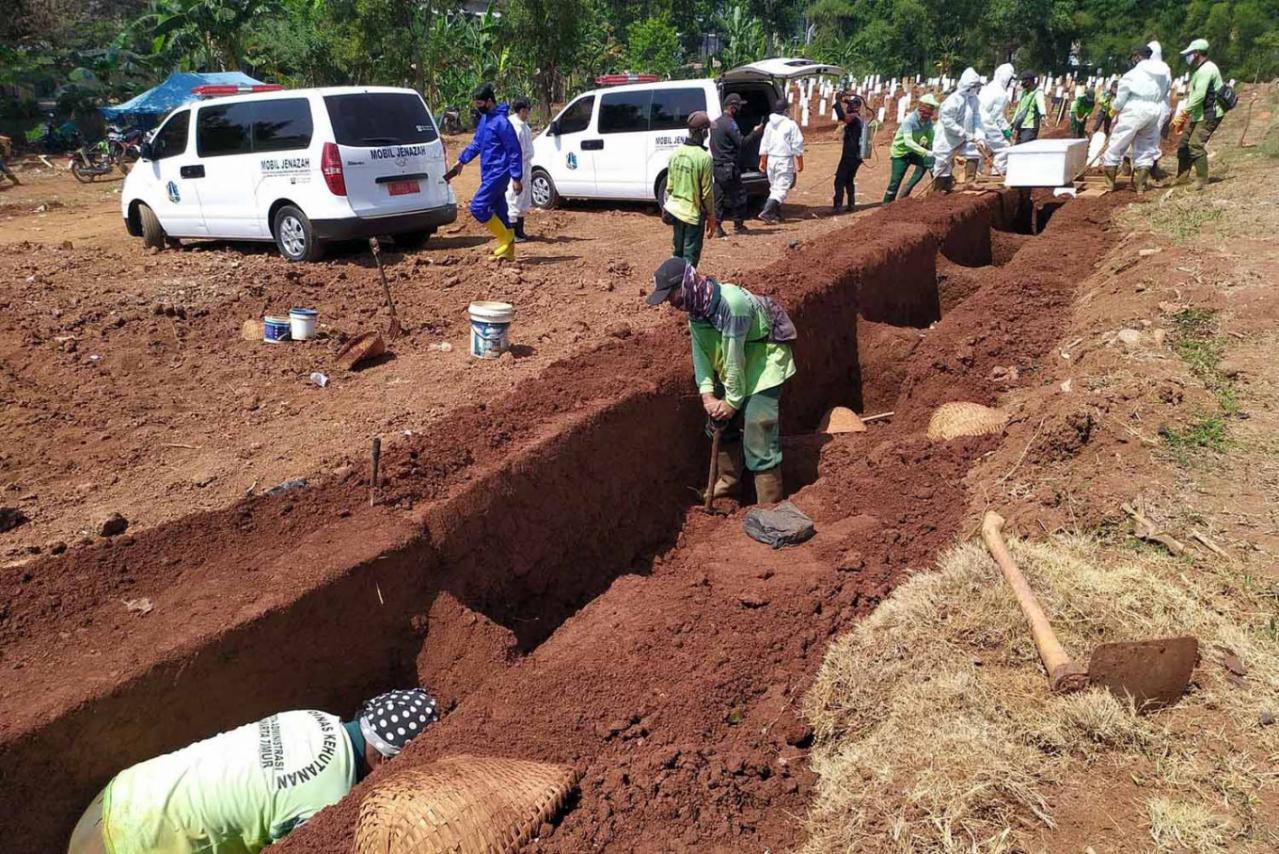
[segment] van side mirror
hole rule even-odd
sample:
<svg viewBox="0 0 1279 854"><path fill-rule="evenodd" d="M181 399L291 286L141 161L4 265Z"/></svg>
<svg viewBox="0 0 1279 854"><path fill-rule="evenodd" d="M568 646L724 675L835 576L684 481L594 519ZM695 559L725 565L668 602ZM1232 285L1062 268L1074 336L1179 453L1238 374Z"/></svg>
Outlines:
<svg viewBox="0 0 1279 854"><path fill-rule="evenodd" d="M549 133L553 136L558 136L561 134L559 125L558 120L552 120L548 127Z"/></svg>
<svg viewBox="0 0 1279 854"><path fill-rule="evenodd" d="M155 153L154 148L151 142L141 142L138 147L140 160L151 161L155 159Z"/></svg>

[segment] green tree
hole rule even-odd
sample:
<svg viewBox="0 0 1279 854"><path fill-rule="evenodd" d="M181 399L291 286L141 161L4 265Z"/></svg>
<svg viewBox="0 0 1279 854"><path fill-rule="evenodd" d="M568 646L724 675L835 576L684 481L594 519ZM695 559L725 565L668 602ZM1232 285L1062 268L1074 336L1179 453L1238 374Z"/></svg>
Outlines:
<svg viewBox="0 0 1279 854"><path fill-rule="evenodd" d="M238 70L243 67L246 54L245 36L251 25L268 19L283 10L280 0L152 0L148 12L134 24L136 29L152 33L152 46L155 54L197 70Z"/></svg>
<svg viewBox="0 0 1279 854"><path fill-rule="evenodd" d="M746 3L739 0L727 7L720 23L723 45L720 58L725 68L729 69L761 59L766 56L767 40L763 24L760 19L751 13Z"/></svg>
<svg viewBox="0 0 1279 854"><path fill-rule="evenodd" d="M683 53L678 33L666 15L639 20L628 27L625 58L629 71L653 73L665 78L675 77L683 63Z"/></svg>
<svg viewBox="0 0 1279 854"><path fill-rule="evenodd" d="M527 69L535 87L539 109L548 111L555 98L557 87L582 59L589 47L598 42L605 24L601 9L596 0L512 0L503 7L508 43L515 47L518 61Z"/></svg>

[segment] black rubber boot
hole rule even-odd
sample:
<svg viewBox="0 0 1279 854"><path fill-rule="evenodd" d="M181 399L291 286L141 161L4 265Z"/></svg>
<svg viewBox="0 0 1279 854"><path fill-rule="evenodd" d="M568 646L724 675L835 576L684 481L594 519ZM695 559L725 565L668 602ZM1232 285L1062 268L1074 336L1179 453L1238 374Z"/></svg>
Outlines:
<svg viewBox="0 0 1279 854"><path fill-rule="evenodd" d="M718 239L727 239L728 235L725 231L722 224L717 222L714 237Z"/></svg>
<svg viewBox="0 0 1279 854"><path fill-rule="evenodd" d="M739 219L734 221L734 231L738 234L747 234L751 233L743 220Z"/></svg>
<svg viewBox="0 0 1279 854"><path fill-rule="evenodd" d="M934 180L934 188L936 192L945 193L947 194L953 191L954 183L954 176L937 176Z"/></svg>
<svg viewBox="0 0 1279 854"><path fill-rule="evenodd" d="M514 243L520 243L527 242L528 238L524 230L524 218L520 217L515 220L513 229L515 237Z"/></svg>

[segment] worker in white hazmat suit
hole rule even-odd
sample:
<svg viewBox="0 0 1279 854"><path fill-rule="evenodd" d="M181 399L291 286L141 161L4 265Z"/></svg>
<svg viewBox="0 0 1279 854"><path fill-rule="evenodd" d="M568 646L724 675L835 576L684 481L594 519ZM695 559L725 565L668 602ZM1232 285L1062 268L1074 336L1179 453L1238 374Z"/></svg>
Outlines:
<svg viewBox="0 0 1279 854"><path fill-rule="evenodd" d="M512 103L509 121L516 134L522 152L523 176L520 183L521 189L517 192L513 184L507 186L506 197L509 217L512 223L516 243L525 242L528 238L524 229L525 218L531 206L531 167L534 155L533 136L528 124L530 109L529 101L524 98L517 98Z"/></svg>
<svg viewBox="0 0 1279 854"><path fill-rule="evenodd" d="M934 140L932 152L934 159L933 175L936 189L948 193L953 187L953 158L957 152L969 152L970 156L976 154L976 142L984 139L984 129L981 118L978 94L981 84L979 74L970 66L961 74L956 90L949 95L942 104L938 114L940 129Z"/></svg>
<svg viewBox="0 0 1279 854"><path fill-rule="evenodd" d="M1171 98L1172 86L1172 76L1170 67L1163 61L1161 44L1157 41L1152 41L1147 45L1152 55L1139 64L1148 68L1148 72L1160 83L1163 91L1160 102L1161 109L1158 125L1161 140L1168 125L1172 110ZM1150 170L1151 179L1161 181L1171 177L1161 169L1159 163L1162 153L1157 140L1154 153L1155 161Z"/></svg>
<svg viewBox="0 0 1279 854"><path fill-rule="evenodd" d="M760 143L759 170L767 174L770 188L769 197L758 219L768 223L780 222L781 217L781 206L795 183L797 174L803 171L804 137L799 127L788 115L790 103L784 98L776 102L766 124Z"/></svg>
<svg viewBox="0 0 1279 854"><path fill-rule="evenodd" d="M986 146L992 152L991 175L1003 175L1006 168L1007 152L1012 136L1012 127L1007 115L1007 108L1011 99L1010 87L1015 77L1015 70L1013 64L1005 63L997 68L991 81L981 88L978 98L982 123L984 129Z"/></svg>
<svg viewBox="0 0 1279 854"><path fill-rule="evenodd" d="M1108 189L1114 190L1119 167L1127 151L1131 146L1135 182L1138 193L1145 193L1159 148L1159 121L1167 77L1162 82L1143 61L1149 57L1150 48L1143 45L1133 53L1134 67L1121 77L1115 101L1117 116L1110 140L1102 161Z"/></svg>

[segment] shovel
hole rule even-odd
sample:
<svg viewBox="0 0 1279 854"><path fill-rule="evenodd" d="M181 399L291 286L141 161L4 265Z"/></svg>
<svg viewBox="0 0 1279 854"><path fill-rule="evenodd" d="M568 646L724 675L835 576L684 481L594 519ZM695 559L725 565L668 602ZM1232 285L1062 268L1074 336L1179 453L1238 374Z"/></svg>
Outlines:
<svg viewBox="0 0 1279 854"><path fill-rule="evenodd" d="M391 319L386 335L387 339L394 340L400 336L401 328L389 286L380 257L380 244L376 237L371 237L368 242L377 266L387 303Z"/></svg>
<svg viewBox="0 0 1279 854"><path fill-rule="evenodd" d="M724 511L716 509L713 505L714 497L714 488L719 476L718 465L718 457L722 432L724 428L718 424L714 424L712 428L712 443L707 486L703 496L703 504L700 510L709 515L726 515Z"/></svg>
<svg viewBox="0 0 1279 854"><path fill-rule="evenodd" d="M1119 698L1131 697L1137 708L1144 711L1171 705L1184 693L1198 659L1198 640L1190 636L1102 644L1095 649L1086 668L1071 659L1059 642L1033 592L1008 551L1002 535L1005 520L993 511L987 511L982 526L983 539L1013 590L1023 613L1030 624L1033 638L1048 675L1051 690L1057 693L1068 693L1084 689L1091 684L1104 686Z"/></svg>

